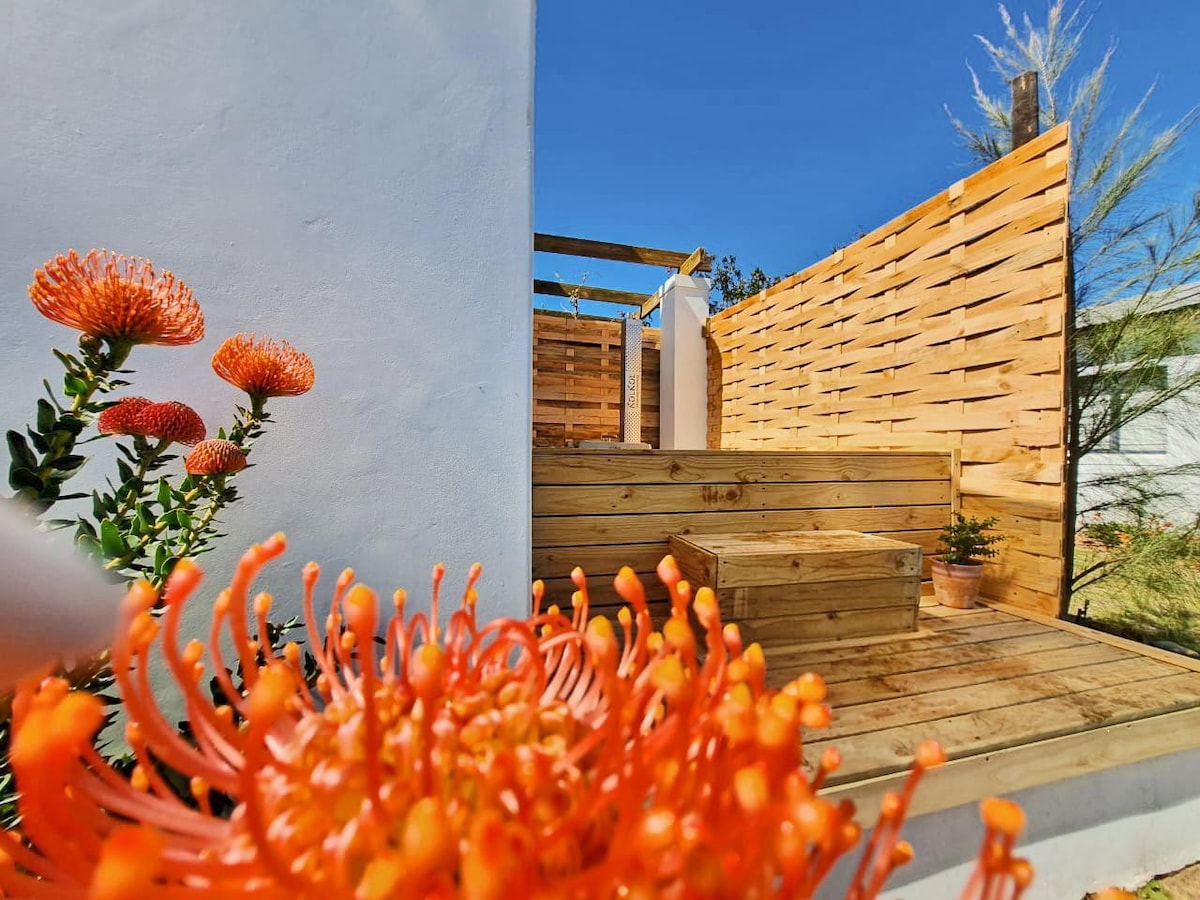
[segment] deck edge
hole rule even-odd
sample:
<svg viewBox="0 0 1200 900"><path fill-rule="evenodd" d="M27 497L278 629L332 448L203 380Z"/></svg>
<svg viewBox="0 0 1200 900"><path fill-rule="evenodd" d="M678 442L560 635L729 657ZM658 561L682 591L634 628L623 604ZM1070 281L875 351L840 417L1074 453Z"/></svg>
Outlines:
<svg viewBox="0 0 1200 900"><path fill-rule="evenodd" d="M926 774L911 803L909 816L920 816L971 803L996 794L1007 794L1200 747L1200 707L1156 715L953 760ZM821 797L834 801L852 799L857 807L856 817L865 827L872 824L884 793L901 789L909 774L907 770L835 786L822 791Z"/></svg>

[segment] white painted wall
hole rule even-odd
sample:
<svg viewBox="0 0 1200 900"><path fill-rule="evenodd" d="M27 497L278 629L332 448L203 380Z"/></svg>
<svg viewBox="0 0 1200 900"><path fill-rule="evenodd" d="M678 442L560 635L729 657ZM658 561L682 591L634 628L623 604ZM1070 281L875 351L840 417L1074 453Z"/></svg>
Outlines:
<svg viewBox="0 0 1200 900"><path fill-rule="evenodd" d="M1200 751L1190 751L1110 769L1006 795L1021 803L1027 815L1027 831L1018 841L1017 854L1030 860L1035 869L1035 880L1026 900L1077 900L1090 891L1106 886L1136 887L1155 875L1166 874L1200 859ZM905 825L903 836L914 845L915 860L895 874L882 896L883 900L958 897L969 876L983 833L976 805L970 805L913 819ZM818 896L829 900L842 897L853 867L844 860Z"/></svg>
<svg viewBox="0 0 1200 900"><path fill-rule="evenodd" d="M1161 409L1140 418L1118 436L1118 449L1114 451L1093 451L1080 459L1081 506L1104 499L1104 493L1094 488L1089 490L1088 482L1097 477L1161 470L1176 470L1181 466L1200 466L1200 429L1197 425L1197 415L1200 411L1200 397L1179 397L1163 405ZM1157 513L1180 524L1191 521L1200 509L1200 473L1174 474L1164 484L1179 496L1165 499L1157 505ZM1200 368L1200 354L1172 358L1165 361L1168 379L1177 383L1181 378L1192 377ZM1143 441L1155 434L1162 434L1162 445L1151 452L1121 450L1122 436L1136 429Z"/></svg>
<svg viewBox="0 0 1200 900"><path fill-rule="evenodd" d="M533 0L367 0L349 4L310 0L117 0L10 0L0 7L0 291L4 326L0 341L0 426L17 427L30 419L42 376L56 371L49 346L70 346L74 333L39 317L25 296L33 268L62 249L100 246L151 258L191 284L208 317L208 337L199 345L177 349L137 348L130 361L139 372L137 393L192 403L215 431L241 396L210 372L208 358L224 337L243 328L285 338L313 356L317 386L309 396L272 402L278 423L255 449L255 466L237 481L246 498L227 515L229 538L205 562L213 592L245 545L282 528L292 540L284 574L269 581L281 600L296 597L300 565L311 558L324 562L329 580L346 564L383 592L403 583L416 603L425 593L430 565L444 559L457 583L472 560L486 564L480 606L485 615L524 613L528 601L531 320L531 139Z"/></svg>

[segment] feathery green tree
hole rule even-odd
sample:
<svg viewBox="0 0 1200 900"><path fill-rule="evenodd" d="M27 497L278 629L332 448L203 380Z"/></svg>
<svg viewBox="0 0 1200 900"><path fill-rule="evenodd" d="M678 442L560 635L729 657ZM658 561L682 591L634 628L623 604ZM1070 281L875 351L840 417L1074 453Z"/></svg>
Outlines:
<svg viewBox="0 0 1200 900"><path fill-rule="evenodd" d="M1130 111L1117 115L1108 110L1108 77L1116 46L1111 44L1094 67L1084 66L1079 55L1092 21L1081 4L1068 9L1064 0L1053 0L1043 25L1025 15L1018 21L1001 5L1002 41L977 36L995 75L1006 84L1023 72L1034 70L1039 78L1040 122L1043 130L1069 120L1072 136L1070 227L1076 321L1073 337L1068 473L1080 517L1149 515L1155 502L1173 493L1172 479L1181 469L1130 468L1118 475L1080 486L1077 466L1082 455L1106 446L1119 431L1146 414L1200 399L1200 372L1167 372L1169 359L1200 349L1200 295L1192 285L1200 276L1200 191L1172 205L1155 197L1155 179L1198 117L1195 107L1163 130L1147 133L1144 120L1155 90L1152 85ZM969 124L946 108L954 128L974 158L988 164L1007 153L1011 145L1011 114L1007 92L992 94L974 68L970 69L979 124ZM1088 582L1120 565L1115 558L1098 570L1077 575Z"/></svg>

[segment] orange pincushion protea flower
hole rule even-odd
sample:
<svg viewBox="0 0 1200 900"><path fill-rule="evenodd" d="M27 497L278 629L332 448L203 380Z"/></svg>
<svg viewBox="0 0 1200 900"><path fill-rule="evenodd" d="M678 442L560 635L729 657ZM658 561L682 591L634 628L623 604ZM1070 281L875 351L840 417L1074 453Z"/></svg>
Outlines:
<svg viewBox="0 0 1200 900"><path fill-rule="evenodd" d="M111 773L90 741L102 718L100 701L52 679L19 688L11 756L21 793L24 834L0 838L0 891L16 896L324 897L337 898L446 897L806 897L859 837L850 802L827 802L815 793L840 759L826 751L811 782L802 775L800 729L828 722L823 681L807 674L778 692L764 689L764 657L756 644L743 649L736 626L722 627L713 593L703 589L694 600L669 556L658 569L673 597L670 620L654 632L640 581L626 568L615 583L629 605L618 616L622 640L606 618L588 619L587 589L581 571L570 617L553 606L522 621L476 622L475 566L461 604L444 624L439 617L440 566L435 569L431 611L406 617L404 592L395 593L395 614L382 623L375 594L342 572L321 633L312 606L318 566L304 568L307 630L320 672L314 697L305 682L299 645L277 648L251 637L252 628L264 636L271 596L249 597L251 582L266 562L284 551L282 535L246 552L229 587L215 602L208 646L177 641L184 604L201 577L194 563L182 560L170 575L162 618L151 615L156 593L142 581L125 598L111 661L130 717L127 736L139 763L128 782ZM905 791L889 796L850 896L865 900L912 852L896 835L918 776L943 758L936 745L922 745ZM148 678L156 646L183 697L194 740L183 739L157 706ZM246 685L234 687L222 655L222 627L228 629ZM162 774L166 768L181 776L191 795L180 799ZM215 706L205 686L211 671L228 703ZM704 627L701 641L687 622L690 610Z"/></svg>
<svg viewBox="0 0 1200 900"><path fill-rule="evenodd" d="M310 358L285 341L277 341L266 338L255 339L255 334L239 333L225 340L212 357L212 366L220 377L255 398L261 399L278 396L296 396L308 392L314 384L315 372Z"/></svg>
<svg viewBox="0 0 1200 900"><path fill-rule="evenodd" d="M235 473L246 468L248 464L245 454L239 446L231 441L223 439L209 439L199 442L190 454L184 460L185 470L192 475L226 475Z"/></svg>
<svg viewBox="0 0 1200 900"><path fill-rule="evenodd" d="M100 434L135 435L144 434L138 428L138 417L143 410L153 404L149 399L142 397L129 397L113 404L102 411L97 420L97 429Z"/></svg>
<svg viewBox="0 0 1200 900"><path fill-rule="evenodd" d="M178 401L154 403L143 397L131 397L123 400L104 410L98 418L97 425L99 433L128 435L148 437L191 445L197 444L205 438L206 428L200 416L190 407Z"/></svg>
<svg viewBox="0 0 1200 900"><path fill-rule="evenodd" d="M82 258L73 250L48 262L36 273L28 291L36 308L46 317L92 336L115 343L136 344L182 345L196 343L204 337L204 317L189 287L168 271L157 272L149 260L93 249Z"/></svg>

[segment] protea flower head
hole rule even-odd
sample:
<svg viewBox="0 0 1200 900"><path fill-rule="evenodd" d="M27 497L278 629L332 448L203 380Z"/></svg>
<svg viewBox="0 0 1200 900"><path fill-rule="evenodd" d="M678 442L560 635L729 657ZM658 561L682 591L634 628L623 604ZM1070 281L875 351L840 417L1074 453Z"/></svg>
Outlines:
<svg viewBox="0 0 1200 900"><path fill-rule="evenodd" d="M73 250L48 262L36 272L28 293L36 307L44 316L94 337L119 345L145 344L182 345L198 342L204 335L204 317L189 287L168 271L157 272L149 260L126 256L101 249L93 249L82 258Z"/></svg>
<svg viewBox="0 0 1200 900"><path fill-rule="evenodd" d="M206 434L206 428L200 416L189 406L178 401L153 402L141 397L131 397L123 400L104 410L98 418L97 427L100 434L121 434L147 437L190 445L194 445L203 440Z"/></svg>
<svg viewBox="0 0 1200 900"><path fill-rule="evenodd" d="M309 391L315 382L315 372L310 358L285 341L266 338L256 338L254 334L240 333L227 338L213 355L212 367L220 377L260 401L268 397L301 395Z"/></svg>
<svg viewBox="0 0 1200 900"><path fill-rule="evenodd" d="M320 672L313 691L305 681L301 647L266 642L270 595L249 596L254 577L286 544L278 535L245 553L229 588L216 599L208 642L178 643L183 607L201 579L197 565L184 559L171 571L162 617L151 615L156 593L143 581L124 600L111 662L131 722L126 734L138 762L128 782L115 775L92 747L102 716L100 700L52 679L20 687L16 706L12 759L21 795L24 834L0 841L13 865L0 866L0 890L15 896L168 897L490 898L729 897L808 896L840 856L860 840L852 804L827 802L816 793L839 759L825 752L811 781L803 775L801 729L829 722L823 682L810 674L775 692L765 689L763 654L756 644L744 648L736 626L723 626L711 590L692 596L669 557L658 569L672 594L671 616L659 632L653 628L640 581L626 568L615 583L628 604L616 621L591 617L582 572L571 612L538 608L527 620L476 621L476 565L457 609L443 622L439 594L444 569L435 567L431 612L408 615L403 591L393 595L393 614L383 621L375 593L342 571L327 615L313 611L319 568L311 563L303 571L308 639ZM891 869L912 855L897 833L917 777L943 757L935 745L922 746L905 791L888 797L851 896L870 899ZM182 695L192 738L182 738L157 705L148 676L158 654ZM215 702L204 683L213 675L225 702ZM226 669L238 665L245 685L235 685Z"/></svg>
<svg viewBox="0 0 1200 900"><path fill-rule="evenodd" d="M152 401L143 397L129 397L121 400L108 407L101 412L97 420L97 429L100 434L133 435L140 435L144 433L138 429L138 417L145 408L152 405Z"/></svg>
<svg viewBox="0 0 1200 900"><path fill-rule="evenodd" d="M236 443L225 439L208 439L199 442L184 460L185 469L189 474L201 476L214 475L229 475L245 469L248 463L245 453Z"/></svg>

